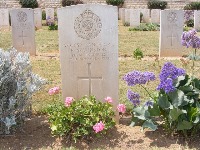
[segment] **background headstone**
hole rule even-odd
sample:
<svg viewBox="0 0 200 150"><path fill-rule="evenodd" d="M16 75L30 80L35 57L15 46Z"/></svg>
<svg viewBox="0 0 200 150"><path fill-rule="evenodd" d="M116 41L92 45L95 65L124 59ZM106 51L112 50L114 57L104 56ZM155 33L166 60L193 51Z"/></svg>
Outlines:
<svg viewBox="0 0 200 150"><path fill-rule="evenodd" d="M68 96L73 96L76 100L86 95L95 95L99 100L104 101L104 98L108 96L112 97L115 101L113 103L115 110L118 103L118 12L117 7L113 6L97 4L82 4L84 5L79 5L68 7L58 9L59 42L61 68L63 99Z"/></svg>
<svg viewBox="0 0 200 150"><path fill-rule="evenodd" d="M130 12L130 26L132 27L136 27L140 25L140 10L136 9L131 9Z"/></svg>
<svg viewBox="0 0 200 150"><path fill-rule="evenodd" d="M46 16L46 22L49 23L54 23L55 22L54 17L55 19L54 14L54 8L45 8Z"/></svg>
<svg viewBox="0 0 200 150"><path fill-rule="evenodd" d="M125 20L125 8L122 8L121 13L121 17L122 23L124 26Z"/></svg>
<svg viewBox="0 0 200 150"><path fill-rule="evenodd" d="M119 15L118 17L120 21L121 19L122 8L119 8L118 14L119 12L118 16Z"/></svg>
<svg viewBox="0 0 200 150"><path fill-rule="evenodd" d="M200 31L200 11L198 10L199 11L195 10L194 13L194 28L198 31Z"/></svg>
<svg viewBox="0 0 200 150"><path fill-rule="evenodd" d="M125 9L125 23L128 25L130 25L130 10L132 9Z"/></svg>
<svg viewBox="0 0 200 150"><path fill-rule="evenodd" d="M183 32L183 28L184 16L183 10L163 10L165 11L161 11L161 16L160 35L159 57L177 57L182 56L182 52L181 51L183 47L182 48L181 41L181 36Z"/></svg>
<svg viewBox="0 0 200 150"><path fill-rule="evenodd" d="M7 9L0 9L0 31L3 30L9 30L10 25L9 24L9 10Z"/></svg>
<svg viewBox="0 0 200 150"><path fill-rule="evenodd" d="M32 55L36 55L35 36L35 31L34 18L34 14L33 9L26 8L23 8L19 9L12 9L11 11L11 15L12 33L12 41L14 48L15 48L19 51L24 52L29 52L31 56Z"/></svg>
<svg viewBox="0 0 200 150"><path fill-rule="evenodd" d="M160 11L162 10L158 9L152 9L151 12L151 23L155 23L160 24Z"/></svg>
<svg viewBox="0 0 200 150"><path fill-rule="evenodd" d="M140 9L140 11L143 15L143 22L145 23L149 23L150 21L150 9Z"/></svg>
<svg viewBox="0 0 200 150"><path fill-rule="evenodd" d="M41 29L42 27L42 9L40 8L35 8L34 11L34 18L35 26L37 29Z"/></svg>

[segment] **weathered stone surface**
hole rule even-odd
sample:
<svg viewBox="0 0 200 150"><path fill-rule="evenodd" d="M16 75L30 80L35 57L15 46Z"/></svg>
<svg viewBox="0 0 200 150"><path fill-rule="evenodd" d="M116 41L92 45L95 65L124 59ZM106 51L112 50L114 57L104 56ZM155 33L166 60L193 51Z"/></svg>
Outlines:
<svg viewBox="0 0 200 150"><path fill-rule="evenodd" d="M35 8L34 11L34 18L35 26L37 29L41 29L42 27L42 9L40 8Z"/></svg>
<svg viewBox="0 0 200 150"><path fill-rule="evenodd" d="M118 12L117 7L107 5L95 4L82 4L84 5L79 5L58 9L59 42L61 69L62 83L63 99L68 96L71 96L78 99L85 95L95 95L99 100L104 101L104 98L108 96L112 97L115 100L113 104L115 110L118 103Z"/></svg>
<svg viewBox="0 0 200 150"><path fill-rule="evenodd" d="M165 11L161 11L161 18L160 35L159 57L175 57L182 56L182 52L181 51L183 47L182 48L181 41L181 36L183 32L183 21L184 15L183 10L163 10Z"/></svg>
<svg viewBox="0 0 200 150"><path fill-rule="evenodd" d="M9 22L9 10L7 9L0 9L0 31L3 30L9 30L10 27Z"/></svg>
<svg viewBox="0 0 200 150"><path fill-rule="evenodd" d="M121 17L122 23L124 26L125 20L125 8L122 8L121 13Z"/></svg>
<svg viewBox="0 0 200 150"><path fill-rule="evenodd" d="M200 31L200 11L198 10L199 11L195 10L194 13L194 28L199 31Z"/></svg>
<svg viewBox="0 0 200 150"><path fill-rule="evenodd" d="M140 9L140 10L143 15L143 19L142 19L144 23L149 23L150 21L150 9Z"/></svg>
<svg viewBox="0 0 200 150"><path fill-rule="evenodd" d="M152 9L151 12L151 22L154 23L160 24L160 11L162 10L158 9Z"/></svg>
<svg viewBox="0 0 200 150"><path fill-rule="evenodd" d="M125 9L125 23L128 25L130 25L130 10L132 9Z"/></svg>
<svg viewBox="0 0 200 150"><path fill-rule="evenodd" d="M136 27L140 25L140 10L138 9L131 9L130 12L130 26L132 27Z"/></svg>
<svg viewBox="0 0 200 150"><path fill-rule="evenodd" d="M54 23L55 22L54 18L55 20L54 13L54 8L45 8L46 16L46 22L49 23Z"/></svg>
<svg viewBox="0 0 200 150"><path fill-rule="evenodd" d="M32 55L36 55L35 36L35 31L34 18L34 14L33 9L23 8L19 9L12 9L11 12L12 33L12 41L13 45L18 51L25 52L29 52L31 56Z"/></svg>

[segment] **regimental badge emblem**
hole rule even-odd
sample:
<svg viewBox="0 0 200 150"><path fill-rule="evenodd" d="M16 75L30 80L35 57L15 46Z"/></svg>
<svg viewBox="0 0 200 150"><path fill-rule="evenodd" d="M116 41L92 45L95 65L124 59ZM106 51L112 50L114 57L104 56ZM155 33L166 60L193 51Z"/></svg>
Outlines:
<svg viewBox="0 0 200 150"><path fill-rule="evenodd" d="M175 23L177 20L177 14L174 12L170 12L167 17L168 21L171 23Z"/></svg>
<svg viewBox="0 0 200 150"><path fill-rule="evenodd" d="M88 10L86 10L75 19L74 28L75 31L79 37L87 40L93 39L97 37L101 31L102 25L100 17L95 14L90 10L86 9Z"/></svg>
<svg viewBox="0 0 200 150"><path fill-rule="evenodd" d="M26 22L27 20L27 14L25 12L21 11L20 10L17 14L17 20L20 22Z"/></svg>

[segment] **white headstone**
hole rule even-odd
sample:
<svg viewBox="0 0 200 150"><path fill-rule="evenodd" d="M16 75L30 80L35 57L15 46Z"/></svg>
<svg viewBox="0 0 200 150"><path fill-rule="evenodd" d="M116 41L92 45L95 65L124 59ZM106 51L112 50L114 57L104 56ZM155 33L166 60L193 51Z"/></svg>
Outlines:
<svg viewBox="0 0 200 150"><path fill-rule="evenodd" d="M140 10L143 15L143 19L142 19L144 23L149 23L150 21L150 9L142 9Z"/></svg>
<svg viewBox="0 0 200 150"><path fill-rule="evenodd" d="M125 20L125 8L122 8L121 13L121 17L122 23L124 26Z"/></svg>
<svg viewBox="0 0 200 150"><path fill-rule="evenodd" d="M36 55L35 36L35 31L34 18L34 14L33 9L26 8L22 8L20 9L12 9L11 11L11 15L12 33L12 39L13 45L18 51L25 52L29 52L31 56L32 55Z"/></svg>
<svg viewBox="0 0 200 150"><path fill-rule="evenodd" d="M127 25L130 24L130 10L132 9L125 9L125 23L127 23Z"/></svg>
<svg viewBox="0 0 200 150"><path fill-rule="evenodd" d="M130 12L130 26L132 27L136 27L140 25L140 10L136 9L131 9Z"/></svg>
<svg viewBox="0 0 200 150"><path fill-rule="evenodd" d="M155 23L160 24L160 11L162 10L158 9L152 9L151 12L151 23Z"/></svg>
<svg viewBox="0 0 200 150"><path fill-rule="evenodd" d="M34 18L35 26L37 29L41 29L42 27L42 9L40 8L35 8L34 11Z"/></svg>
<svg viewBox="0 0 200 150"><path fill-rule="evenodd" d="M9 10L7 9L0 9L0 31L3 30L9 30L9 25L10 27L9 22Z"/></svg>
<svg viewBox="0 0 200 150"><path fill-rule="evenodd" d="M183 10L163 10L165 11L161 11L161 16L160 35L159 57L177 57L182 56L182 51L181 53L182 48L181 41L181 36L183 32L183 28L184 16Z"/></svg>
<svg viewBox="0 0 200 150"><path fill-rule="evenodd" d="M94 4L83 4L81 5L72 6L58 9L59 42L61 68L63 99L68 96L71 96L77 99L81 98L85 95L95 95L99 100L104 101L104 98L108 96L112 97L115 101L113 102L115 110L118 103L118 12L117 7L108 5Z"/></svg>
<svg viewBox="0 0 200 150"><path fill-rule="evenodd" d="M200 31L200 11L198 10L199 11L195 10L194 13L194 28L198 31Z"/></svg>
<svg viewBox="0 0 200 150"><path fill-rule="evenodd" d="M119 15L118 17L120 21L121 19L121 17L122 13L121 15L122 11L123 8L119 8L118 14L119 12L118 16Z"/></svg>
<svg viewBox="0 0 200 150"><path fill-rule="evenodd" d="M46 16L46 22L49 23L54 23L54 8L45 8Z"/></svg>

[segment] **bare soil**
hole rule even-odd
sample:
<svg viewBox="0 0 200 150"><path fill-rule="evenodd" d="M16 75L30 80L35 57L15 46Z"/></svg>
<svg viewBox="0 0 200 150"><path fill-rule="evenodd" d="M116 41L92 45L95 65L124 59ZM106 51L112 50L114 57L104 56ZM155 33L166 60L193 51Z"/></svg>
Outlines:
<svg viewBox="0 0 200 150"><path fill-rule="evenodd" d="M46 116L34 116L33 118L25 122L25 124L15 134L11 135L4 136L0 136L0 150L5 150L9 149L14 150L18 150L25 149L23 150L36 149L50 149L57 150L65 148L70 148L81 149L132 149L136 150L157 149L199 149L200 145L198 137L192 140L186 140L180 137L174 137L166 135L162 128L154 132L152 131L146 130L142 132L140 127L132 127L128 126L130 121L130 117L124 117L120 119L120 124L113 129L105 136L98 138L93 138L85 140L80 140L75 143L66 139L62 139L57 137L52 137L47 120Z"/></svg>

